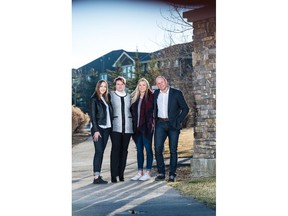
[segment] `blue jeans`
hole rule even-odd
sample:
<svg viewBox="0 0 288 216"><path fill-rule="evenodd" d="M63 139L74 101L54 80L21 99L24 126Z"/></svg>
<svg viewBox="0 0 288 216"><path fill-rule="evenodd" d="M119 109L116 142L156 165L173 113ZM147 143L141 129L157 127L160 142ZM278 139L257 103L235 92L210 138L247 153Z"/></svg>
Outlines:
<svg viewBox="0 0 288 216"><path fill-rule="evenodd" d="M165 175L165 166L163 154L164 147L164 143L167 137L168 137L169 141L170 159L169 176L172 175L176 176L177 163L178 159L178 155L177 151L178 145L178 140L180 132L180 130L176 129L170 125L171 124L167 121L168 122L158 122L156 123L154 139L155 154L157 165L158 173L161 174Z"/></svg>
<svg viewBox="0 0 288 216"><path fill-rule="evenodd" d="M93 171L95 175L96 171L98 174L99 172L100 174L102 165L104 152L108 141L109 135L110 137L111 128L105 129L103 129L99 127L99 130L101 137L99 137L98 141L94 141L93 139L95 151L93 161ZM93 138L93 133L92 136Z"/></svg>
<svg viewBox="0 0 288 216"><path fill-rule="evenodd" d="M147 170L151 171L153 160L152 144L146 137L141 134L139 134L138 136L137 134L136 144L137 152L137 156L138 170L143 170L144 158L144 154L143 152L145 146L147 160L146 165L146 170Z"/></svg>

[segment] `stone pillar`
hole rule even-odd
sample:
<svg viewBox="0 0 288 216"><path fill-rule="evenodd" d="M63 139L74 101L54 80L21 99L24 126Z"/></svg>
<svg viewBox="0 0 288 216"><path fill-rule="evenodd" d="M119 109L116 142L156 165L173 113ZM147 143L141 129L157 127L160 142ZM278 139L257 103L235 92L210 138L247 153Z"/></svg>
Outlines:
<svg viewBox="0 0 288 216"><path fill-rule="evenodd" d="M194 69L192 78L193 86L193 91L195 98L197 114L194 131L194 148L193 157L191 160L191 165L192 177L203 177L216 176L216 17L211 17L207 19L203 19L193 22L193 49L192 56Z"/></svg>

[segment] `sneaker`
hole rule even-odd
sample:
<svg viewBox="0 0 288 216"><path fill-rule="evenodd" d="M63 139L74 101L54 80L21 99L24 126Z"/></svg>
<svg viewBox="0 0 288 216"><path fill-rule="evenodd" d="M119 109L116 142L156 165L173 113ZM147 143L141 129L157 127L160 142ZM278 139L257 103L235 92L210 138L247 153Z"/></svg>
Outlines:
<svg viewBox="0 0 288 216"><path fill-rule="evenodd" d="M141 181L145 181L151 178L151 177L146 173L140 177L139 180Z"/></svg>
<svg viewBox="0 0 288 216"><path fill-rule="evenodd" d="M169 182L175 182L175 176L174 175L170 175L168 181Z"/></svg>
<svg viewBox="0 0 288 216"><path fill-rule="evenodd" d="M130 179L133 180L135 181L138 180L142 177L142 175L138 173L132 178Z"/></svg>
<svg viewBox="0 0 288 216"><path fill-rule="evenodd" d="M107 184L108 182L104 180L103 180L101 176L100 176L96 179L94 178L93 184Z"/></svg>
<svg viewBox="0 0 288 216"><path fill-rule="evenodd" d="M155 181L164 181L165 179L165 175L161 174L159 174L155 179Z"/></svg>

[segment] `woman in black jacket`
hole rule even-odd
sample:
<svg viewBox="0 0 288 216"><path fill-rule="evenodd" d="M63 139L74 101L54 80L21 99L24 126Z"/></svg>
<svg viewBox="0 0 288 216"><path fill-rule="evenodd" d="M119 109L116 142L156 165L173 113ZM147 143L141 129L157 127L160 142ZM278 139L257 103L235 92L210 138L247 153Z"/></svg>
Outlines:
<svg viewBox="0 0 288 216"><path fill-rule="evenodd" d="M93 166L94 178L93 184L104 184L109 183L101 178L101 169L103 158L104 151L106 147L110 134L112 126L112 114L111 97L108 91L108 83L104 80L99 80L96 86L95 91L91 97L91 112L90 117L92 125L91 130L91 136L92 134L95 150L93 162Z"/></svg>
<svg viewBox="0 0 288 216"><path fill-rule="evenodd" d="M137 159L138 171L136 175L130 179L135 180L145 181L151 178L151 172L153 160L152 141L153 132L154 130L153 113L154 103L153 105L154 97L153 92L151 91L149 83L145 78L140 78L137 85L136 89L131 93L131 108L130 108L132 116L133 125L134 133L132 137L136 145L137 153ZM143 174L144 154L144 147L146 151L146 172Z"/></svg>

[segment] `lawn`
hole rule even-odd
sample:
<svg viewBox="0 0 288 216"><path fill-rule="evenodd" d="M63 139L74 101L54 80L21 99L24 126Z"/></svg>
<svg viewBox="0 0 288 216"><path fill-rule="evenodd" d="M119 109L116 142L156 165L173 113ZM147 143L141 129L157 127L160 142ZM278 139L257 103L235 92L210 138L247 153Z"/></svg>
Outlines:
<svg viewBox="0 0 288 216"><path fill-rule="evenodd" d="M194 138L193 137L194 132L193 128L185 128L183 129L182 129L179 136L178 149L178 157L181 158L190 158L192 157L193 147ZM168 137L165 142L164 152L164 156L165 158L169 158L170 154L168 142Z"/></svg>
<svg viewBox="0 0 288 216"><path fill-rule="evenodd" d="M216 177L206 178L191 178L191 171L190 166L186 167L178 167L177 178L176 176L177 181L173 183L167 183L173 187L177 190L182 194L186 196L190 196L199 201L202 202L212 209L216 209ZM193 128L186 128L182 129L179 137L178 150L178 157L181 158L186 157L191 159L193 152L193 146L194 138L193 134L194 132ZM169 154L168 138L165 142L164 157L169 158Z"/></svg>
<svg viewBox="0 0 288 216"><path fill-rule="evenodd" d="M186 196L190 196L201 202L202 202L212 209L216 209L216 177L211 177L209 178L201 178L186 180L181 181L173 183L168 183L169 185L174 187L176 189L182 194Z"/></svg>

